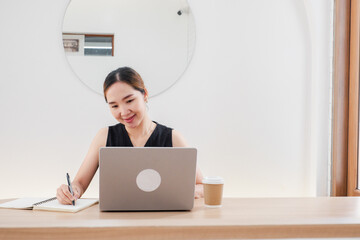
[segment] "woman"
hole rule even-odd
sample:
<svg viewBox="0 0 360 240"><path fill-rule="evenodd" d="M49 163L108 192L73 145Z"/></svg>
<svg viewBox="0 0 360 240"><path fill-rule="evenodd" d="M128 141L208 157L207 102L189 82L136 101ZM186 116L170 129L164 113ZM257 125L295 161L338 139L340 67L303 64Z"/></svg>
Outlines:
<svg viewBox="0 0 360 240"><path fill-rule="evenodd" d="M91 144L88 152L72 184L74 196L69 192L68 185L63 184L57 190L57 198L60 203L65 204L72 204L72 200L76 200L82 196L88 187L99 165L99 149L106 146L143 147L186 147L188 146L180 133L172 129L155 122L150 119L146 110L146 104L148 100L148 93L141 77L136 71L128 67L122 67L110 73L105 80L103 88L105 99L109 106L112 114L119 124L112 126L100 129ZM196 175L195 198L199 198L203 197L203 188L201 183L202 177L201 171L197 168Z"/></svg>

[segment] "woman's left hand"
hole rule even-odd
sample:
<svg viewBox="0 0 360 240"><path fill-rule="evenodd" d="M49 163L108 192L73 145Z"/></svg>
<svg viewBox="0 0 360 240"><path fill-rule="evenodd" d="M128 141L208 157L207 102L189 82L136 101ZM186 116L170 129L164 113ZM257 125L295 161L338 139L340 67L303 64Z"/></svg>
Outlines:
<svg viewBox="0 0 360 240"><path fill-rule="evenodd" d="M195 199L203 198L204 197L203 186L202 184L196 184L195 187Z"/></svg>

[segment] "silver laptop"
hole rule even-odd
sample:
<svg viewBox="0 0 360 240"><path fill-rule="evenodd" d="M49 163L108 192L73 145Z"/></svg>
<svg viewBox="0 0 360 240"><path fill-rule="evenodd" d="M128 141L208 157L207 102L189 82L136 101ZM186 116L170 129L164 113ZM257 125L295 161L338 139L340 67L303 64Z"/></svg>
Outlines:
<svg viewBox="0 0 360 240"><path fill-rule="evenodd" d="M192 210L194 203L194 195L196 176L196 162L197 150L194 148L169 148L145 147L141 148L129 147L105 147L100 149L99 166L100 171L99 180L100 195L99 199L100 211L161 211L184 210Z"/></svg>

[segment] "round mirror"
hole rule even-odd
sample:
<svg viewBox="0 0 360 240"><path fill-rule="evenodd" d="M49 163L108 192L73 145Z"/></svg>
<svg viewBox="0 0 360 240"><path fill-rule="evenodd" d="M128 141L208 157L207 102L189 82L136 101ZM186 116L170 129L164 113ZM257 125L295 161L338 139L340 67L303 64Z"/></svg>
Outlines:
<svg viewBox="0 0 360 240"><path fill-rule="evenodd" d="M63 43L67 59L73 70L82 82L97 93L103 94L102 86L105 78L109 72L123 66L133 67L143 78L150 96L158 95L173 85L180 77L188 66L194 51L195 41L195 28L194 19L188 4L187 0L71 0L65 14L63 25Z"/></svg>

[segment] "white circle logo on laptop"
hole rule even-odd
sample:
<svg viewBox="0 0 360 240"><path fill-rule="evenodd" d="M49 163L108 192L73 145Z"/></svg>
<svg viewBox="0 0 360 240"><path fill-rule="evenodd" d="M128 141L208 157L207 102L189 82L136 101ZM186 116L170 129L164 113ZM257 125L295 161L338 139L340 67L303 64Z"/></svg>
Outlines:
<svg viewBox="0 0 360 240"><path fill-rule="evenodd" d="M136 180L137 185L142 191L149 192L155 191L160 185L161 183L161 177L159 173L155 170L151 169L145 169L138 174Z"/></svg>

